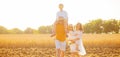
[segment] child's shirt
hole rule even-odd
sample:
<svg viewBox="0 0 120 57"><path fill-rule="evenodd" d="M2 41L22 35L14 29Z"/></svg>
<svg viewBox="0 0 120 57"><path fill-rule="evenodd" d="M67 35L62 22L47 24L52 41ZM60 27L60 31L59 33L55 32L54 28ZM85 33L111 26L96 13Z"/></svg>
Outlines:
<svg viewBox="0 0 120 57"><path fill-rule="evenodd" d="M75 39L76 38L75 33L74 31L70 31L66 34L68 35L68 40L71 40ZM70 45L72 45L70 44L75 45L75 43L73 43L70 41L67 43Z"/></svg>
<svg viewBox="0 0 120 57"><path fill-rule="evenodd" d="M59 17L63 17L64 19L68 19L68 17L67 12L63 10L64 11L61 11L57 12L56 16L57 20Z"/></svg>
<svg viewBox="0 0 120 57"><path fill-rule="evenodd" d="M68 36L69 41L70 40L75 39L75 32L73 31L69 31Z"/></svg>
<svg viewBox="0 0 120 57"><path fill-rule="evenodd" d="M65 41L66 39L66 33L64 29L64 23L58 23L60 22L56 23L56 30L55 28L56 34L56 39L60 41Z"/></svg>

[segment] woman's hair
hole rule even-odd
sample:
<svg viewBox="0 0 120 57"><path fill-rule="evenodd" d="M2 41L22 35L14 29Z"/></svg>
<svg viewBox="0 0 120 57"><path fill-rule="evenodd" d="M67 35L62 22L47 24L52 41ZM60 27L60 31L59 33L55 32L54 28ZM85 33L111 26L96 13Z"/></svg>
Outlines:
<svg viewBox="0 0 120 57"><path fill-rule="evenodd" d="M69 24L68 27L68 31L70 31L71 29L72 26L72 31L74 30L73 27L74 28L72 24Z"/></svg>
<svg viewBox="0 0 120 57"><path fill-rule="evenodd" d="M81 23L77 23L76 25L76 29L78 25L79 26L79 30L83 31L81 30L83 30L82 25Z"/></svg>

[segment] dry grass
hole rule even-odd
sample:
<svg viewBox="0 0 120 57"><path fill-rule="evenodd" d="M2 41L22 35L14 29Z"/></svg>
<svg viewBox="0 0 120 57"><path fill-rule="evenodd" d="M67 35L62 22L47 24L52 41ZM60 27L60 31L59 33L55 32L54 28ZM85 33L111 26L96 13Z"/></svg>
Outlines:
<svg viewBox="0 0 120 57"><path fill-rule="evenodd" d="M0 47L54 47L54 39L50 37L50 34L1 34L0 37ZM83 40L85 47L120 47L120 34L84 34L83 36Z"/></svg>
<svg viewBox="0 0 120 57"><path fill-rule="evenodd" d="M54 46L54 39L50 37L50 34L1 34L0 37L0 57L55 57L55 48L53 48ZM81 57L120 57L120 34L84 34L83 37L83 42L85 46L87 53L87 55ZM70 57L70 52L68 47L67 46L67 50L65 54L65 57Z"/></svg>
<svg viewBox="0 0 120 57"><path fill-rule="evenodd" d="M48 35L42 34L2 34L4 35L0 35L0 47L53 47L54 45L53 46L54 42L54 41L51 37L50 39L50 35L46 34Z"/></svg>
<svg viewBox="0 0 120 57"><path fill-rule="evenodd" d="M55 57L55 48L0 48L0 57ZM120 57L120 48L86 48L87 54L88 55L82 56L80 57ZM70 53L68 48L65 54L65 57L70 57Z"/></svg>
<svg viewBox="0 0 120 57"><path fill-rule="evenodd" d="M85 46L88 47L120 47L120 34L84 34L83 37L83 41Z"/></svg>

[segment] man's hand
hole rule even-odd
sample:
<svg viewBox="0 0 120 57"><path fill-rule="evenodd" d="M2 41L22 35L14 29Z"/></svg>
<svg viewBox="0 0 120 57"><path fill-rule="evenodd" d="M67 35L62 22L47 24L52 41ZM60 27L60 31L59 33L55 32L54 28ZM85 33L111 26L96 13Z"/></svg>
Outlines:
<svg viewBox="0 0 120 57"><path fill-rule="evenodd" d="M54 34L53 34L49 37L54 37L56 35Z"/></svg>

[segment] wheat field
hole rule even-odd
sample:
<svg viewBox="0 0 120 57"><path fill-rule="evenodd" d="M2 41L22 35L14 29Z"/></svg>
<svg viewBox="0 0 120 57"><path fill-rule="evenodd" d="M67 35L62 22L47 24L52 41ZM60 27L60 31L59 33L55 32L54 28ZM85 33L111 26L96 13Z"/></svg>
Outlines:
<svg viewBox="0 0 120 57"><path fill-rule="evenodd" d="M52 38L51 39L50 34L0 34L0 57L55 57L55 53L54 38ZM87 52L88 53L84 56L80 56L83 57L120 57L120 34L83 34L83 41L85 48ZM69 46L67 46L67 50L65 54L65 57L70 57L70 53Z"/></svg>

